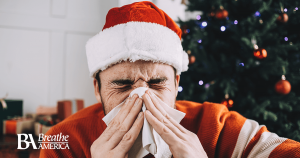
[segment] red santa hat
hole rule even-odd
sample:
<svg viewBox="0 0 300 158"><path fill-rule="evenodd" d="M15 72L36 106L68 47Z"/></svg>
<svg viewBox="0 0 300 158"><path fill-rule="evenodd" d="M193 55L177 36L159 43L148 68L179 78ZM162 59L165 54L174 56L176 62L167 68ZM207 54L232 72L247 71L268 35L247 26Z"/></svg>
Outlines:
<svg viewBox="0 0 300 158"><path fill-rule="evenodd" d="M188 69L188 58L187 53L184 52L181 43L181 30L173 20L164 12L151 2L146 1L142 2L138 2L120 7L110 9L106 17L106 22L101 32L89 39L86 45L86 52L90 74L93 78L98 71L102 71L113 65L123 61L129 61L134 62L138 60L150 61L164 63L173 66L176 70L177 74L180 74Z"/></svg>

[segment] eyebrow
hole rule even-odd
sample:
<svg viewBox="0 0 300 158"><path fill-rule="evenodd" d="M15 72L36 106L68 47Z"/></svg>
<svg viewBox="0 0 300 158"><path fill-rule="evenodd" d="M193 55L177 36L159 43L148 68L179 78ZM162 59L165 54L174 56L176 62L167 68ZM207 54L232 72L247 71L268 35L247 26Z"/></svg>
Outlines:
<svg viewBox="0 0 300 158"><path fill-rule="evenodd" d="M134 80L130 79L116 79L111 82L112 84L121 85L130 85L134 84ZM165 78L167 77L154 77L152 78L148 81L147 82L148 84L152 84L157 83L164 82L169 79Z"/></svg>
<svg viewBox="0 0 300 158"><path fill-rule="evenodd" d="M135 83L134 82L134 80L128 79L118 79L114 80L111 82L112 84L121 85L127 85Z"/></svg>
<svg viewBox="0 0 300 158"><path fill-rule="evenodd" d="M157 83L164 82L168 79L165 77L154 77L156 78L152 78L146 83L150 84Z"/></svg>

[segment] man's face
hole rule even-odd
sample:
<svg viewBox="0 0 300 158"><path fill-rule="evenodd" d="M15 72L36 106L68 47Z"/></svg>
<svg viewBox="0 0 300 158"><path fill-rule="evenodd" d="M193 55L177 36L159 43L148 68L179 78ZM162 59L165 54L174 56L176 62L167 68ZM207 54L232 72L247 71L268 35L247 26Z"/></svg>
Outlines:
<svg viewBox="0 0 300 158"><path fill-rule="evenodd" d="M106 115L108 113L115 107L124 101L128 97L132 90L139 87L147 87L163 101L171 107L175 108L175 100L177 95L177 91L179 80L179 75L176 75L176 79L174 79L174 69L169 65L158 63L154 63L150 61L141 61L131 62L127 61L115 65L101 72L100 71L101 86L100 93L96 79L94 79L94 83L95 93L97 100L103 104Z"/></svg>

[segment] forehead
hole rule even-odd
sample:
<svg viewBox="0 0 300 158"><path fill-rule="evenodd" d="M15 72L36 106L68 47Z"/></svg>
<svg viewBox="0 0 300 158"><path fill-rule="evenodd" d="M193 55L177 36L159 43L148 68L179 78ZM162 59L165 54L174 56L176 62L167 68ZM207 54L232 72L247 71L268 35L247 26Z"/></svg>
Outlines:
<svg viewBox="0 0 300 158"><path fill-rule="evenodd" d="M114 79L117 78L130 78L132 79L140 77L144 77L145 79L149 79L155 77L168 77L174 76L174 71L172 66L165 64L159 63L155 63L151 61L143 61L139 60L134 62L126 61L114 65L100 73L102 79L102 76L106 78Z"/></svg>

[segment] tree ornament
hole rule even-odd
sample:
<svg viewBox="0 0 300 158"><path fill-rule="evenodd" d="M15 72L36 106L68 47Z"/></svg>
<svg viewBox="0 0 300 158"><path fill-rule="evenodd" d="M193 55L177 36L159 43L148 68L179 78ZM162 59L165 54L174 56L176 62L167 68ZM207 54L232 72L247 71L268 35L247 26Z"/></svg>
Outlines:
<svg viewBox="0 0 300 158"><path fill-rule="evenodd" d="M258 48L253 51L254 56L258 59L263 59L267 57L267 51L265 49L261 48L256 47Z"/></svg>
<svg viewBox="0 0 300 158"><path fill-rule="evenodd" d="M227 93L225 96L225 99L222 100L221 104L225 105L225 107L226 105L228 109L229 108L233 107L233 103L234 103L232 99L229 99L229 95Z"/></svg>
<svg viewBox="0 0 300 158"><path fill-rule="evenodd" d="M213 5L211 10L207 15L210 17L214 17L215 15L215 7Z"/></svg>
<svg viewBox="0 0 300 158"><path fill-rule="evenodd" d="M286 23L288 20L288 15L285 13L280 13L276 20L281 23Z"/></svg>
<svg viewBox="0 0 300 158"><path fill-rule="evenodd" d="M218 19L222 19L220 20L225 19L228 17L228 11L226 10L221 6L220 9L215 12L215 17Z"/></svg>
<svg viewBox="0 0 300 158"><path fill-rule="evenodd" d="M184 25L181 27L182 33L182 37L185 37L190 31L188 27L188 25Z"/></svg>
<svg viewBox="0 0 300 158"><path fill-rule="evenodd" d="M196 57L192 55L191 56L191 51L189 50L188 49L187 53L189 57L189 65L194 63L196 61Z"/></svg>
<svg viewBox="0 0 300 158"><path fill-rule="evenodd" d="M196 57L192 55L190 55L189 58L189 64L193 64L196 60Z"/></svg>
<svg viewBox="0 0 300 158"><path fill-rule="evenodd" d="M288 94L291 90L291 86L290 82L286 80L285 75L282 75L282 76L281 80L276 83L275 86L275 91L280 94L284 95Z"/></svg>

